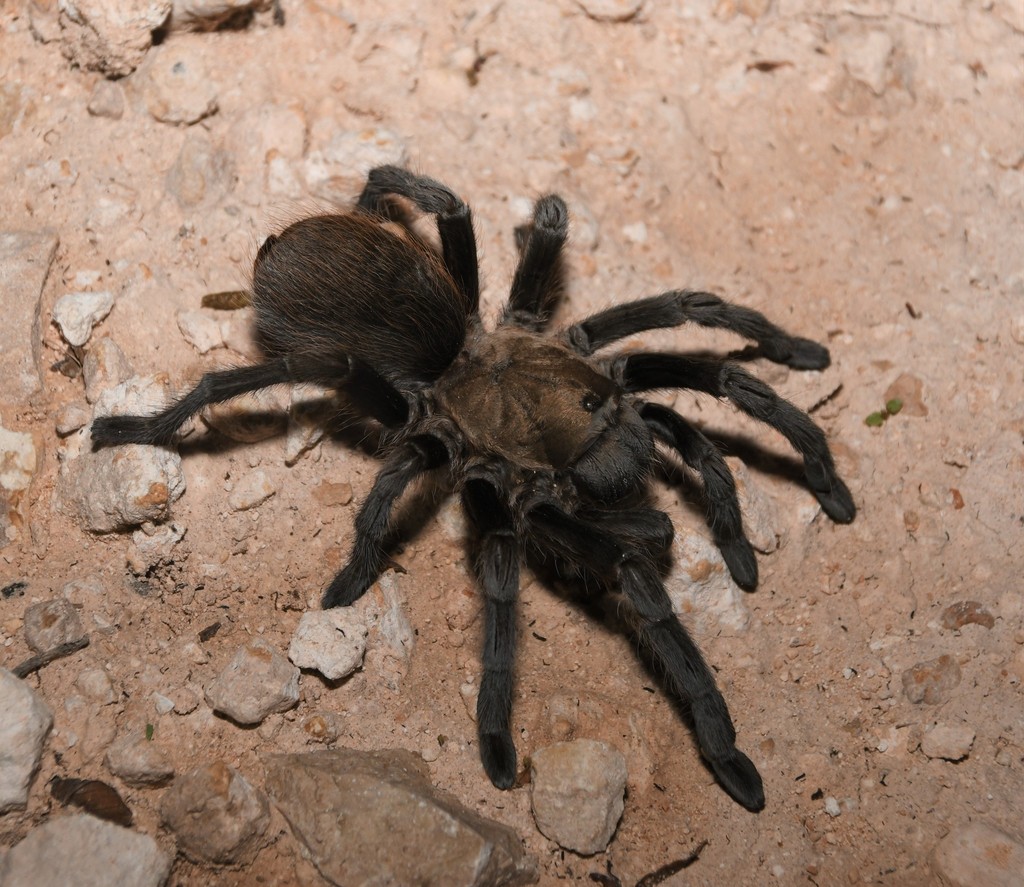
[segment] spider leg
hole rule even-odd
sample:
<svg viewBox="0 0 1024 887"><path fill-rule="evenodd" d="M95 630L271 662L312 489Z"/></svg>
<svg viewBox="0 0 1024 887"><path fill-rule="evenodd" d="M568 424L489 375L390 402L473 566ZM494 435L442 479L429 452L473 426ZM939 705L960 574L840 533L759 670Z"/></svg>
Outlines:
<svg viewBox="0 0 1024 887"><path fill-rule="evenodd" d="M393 452L376 478L355 519L355 542L347 563L331 582L322 599L322 609L349 605L358 600L380 575L387 563L386 545L393 508L410 483L423 473L444 463L448 458L446 448L440 440L432 436L423 435L409 439Z"/></svg>
<svg viewBox="0 0 1024 887"><path fill-rule="evenodd" d="M771 387L731 362L662 353L648 353L617 357L611 367L612 374L629 393L660 388L682 388L701 391L729 399L744 412L779 431L803 458L806 481L825 512L834 522L847 523L853 520L856 510L851 494L838 475L824 434L808 415L775 393Z"/></svg>
<svg viewBox="0 0 1024 887"><path fill-rule="evenodd" d="M388 165L375 168L369 172L367 183L357 203L357 208L373 214L386 215L382 210L384 198L391 193L409 199L421 212L435 214L440 235L444 264L467 300L467 313L476 313L479 303L479 275L476 242L473 231L471 211L467 204L445 185L429 177L418 175L397 166Z"/></svg>
<svg viewBox="0 0 1024 887"><path fill-rule="evenodd" d="M756 586L758 577L758 566L752 547L743 530L741 514L734 479L722 455L710 440L671 409L654 403L642 403L639 407L640 415L656 437L677 451L685 463L700 474L702 478L707 520L715 540L734 580L743 588L750 589Z"/></svg>
<svg viewBox="0 0 1024 887"><path fill-rule="evenodd" d="M495 487L487 480L473 479L466 483L461 497L468 517L479 533L476 569L484 599L484 619L483 672L477 702L477 725L481 759L485 770L494 785L501 789L512 788L516 777L516 754L510 727L513 692L513 671L516 641L515 624L515 603L519 588L518 551L511 514L499 498Z"/></svg>
<svg viewBox="0 0 1024 887"><path fill-rule="evenodd" d="M568 235L568 210L562 198L552 194L541 198L535 203L532 224L516 228L517 245L520 251L520 258L513 278L508 301L503 313L502 322L539 330L544 326L552 297L561 283L561 254Z"/></svg>
<svg viewBox="0 0 1024 887"><path fill-rule="evenodd" d="M97 418L92 422L91 435L96 445L144 444L163 445L170 444L178 428L207 405L229 400L242 394L291 381L285 359L276 359L258 365L206 373L192 390L160 413L148 416L127 415L105 416Z"/></svg>
<svg viewBox="0 0 1024 887"><path fill-rule="evenodd" d="M249 392L284 383L313 383L344 390L359 409L389 427L397 427L406 423L409 407L403 396L371 367L358 359L340 354L332 361L297 355L287 358L278 358L256 365L206 373L192 390L159 413L147 416L123 415L97 417L90 428L93 442L99 446L133 444L169 445L177 430L190 418L210 404L223 402Z"/></svg>
<svg viewBox="0 0 1024 887"><path fill-rule="evenodd" d="M638 623L637 634L655 663L664 671L672 694L689 707L699 747L725 789L738 803L751 810L760 810L764 805L763 783L755 765L735 745L735 731L727 706L701 653L673 612L670 601L655 567L643 554L622 545L616 537L568 514L553 504L541 504L530 509L525 516L536 542L556 556L600 572L615 581L634 609Z"/></svg>
<svg viewBox="0 0 1024 887"><path fill-rule="evenodd" d="M566 333L570 345L578 352L586 356L619 339L651 329L675 327L689 320L703 326L730 330L758 343L761 355L772 361L798 369L822 369L830 364L828 349L814 341L794 336L772 323L760 312L727 302L711 293L687 290L673 290L662 294L607 309L569 327Z"/></svg>

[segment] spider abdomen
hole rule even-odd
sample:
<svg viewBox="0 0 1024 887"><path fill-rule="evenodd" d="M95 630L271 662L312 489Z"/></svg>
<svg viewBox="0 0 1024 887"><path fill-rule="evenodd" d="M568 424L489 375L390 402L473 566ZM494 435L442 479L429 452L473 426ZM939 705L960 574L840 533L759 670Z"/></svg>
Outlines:
<svg viewBox="0 0 1024 887"><path fill-rule="evenodd" d="M402 236L367 214L319 215L295 223L262 246L255 265L251 294L256 326L263 346L270 356L302 355L327 360L340 353L361 359L398 387L437 380L458 354L466 336L468 306L438 255L411 236Z"/></svg>

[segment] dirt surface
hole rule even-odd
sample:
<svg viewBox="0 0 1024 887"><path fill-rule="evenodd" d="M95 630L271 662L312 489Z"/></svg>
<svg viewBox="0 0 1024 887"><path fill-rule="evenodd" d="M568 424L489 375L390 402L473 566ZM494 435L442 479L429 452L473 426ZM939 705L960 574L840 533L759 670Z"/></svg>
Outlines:
<svg viewBox="0 0 1024 887"><path fill-rule="evenodd" d="M25 660L24 609L78 579L97 578L104 592L74 596L92 645L29 678L56 714L26 811L0 818L0 837L9 845L58 808L45 787L53 774L113 779L102 763L106 747L129 725L149 722L179 771L219 758L259 783L264 752L305 750L314 740L302 725L319 712L336 716L343 746L423 750L434 782L480 813L514 827L540 862L543 884L612 870L627 884L707 843L698 861L664 884L933 884L933 850L944 836L980 820L1024 840L1024 644L1019 553L1024 524L1024 228L1024 21L1015 2L737 0L606 5L634 16L607 22L570 0L433 4L290 2L281 28L266 15L243 30L167 34L145 63L178 51L193 97L208 90L216 109L191 126L159 121L146 67L108 87L102 75L69 65L58 41L39 42L19 0L0 7L0 194L6 231L56 231L60 243L41 298L41 392L0 398L4 428L34 434L41 464L0 549L0 584L27 583L0 603L0 664ZM167 563L133 573L131 534L92 535L58 510L58 469L75 436L58 437L55 419L68 404L84 403L83 382L50 368L69 353L49 314L64 293L107 289L117 301L83 350L110 336L140 374L164 373L182 391L207 368L243 362L253 353L238 339L201 355L179 332L178 312L199 310L203 294L243 286L257 246L281 222L358 193L359 181L319 167L344 133L357 133L352 169L373 149L449 183L473 205L489 317L501 306L516 256L512 232L541 193L562 193L574 214L568 289L558 320L673 287L709 288L831 348L831 368L801 375L758 360L749 367L812 414L826 432L860 511L853 525L833 526L794 476L785 440L724 406L683 393L673 403L749 467L753 484L769 495L778 550L759 557L761 584L737 605L752 617L744 630L700 620L699 641L725 692L744 748L764 775L768 806L754 815L732 803L701 762L692 737L619 633L524 576L515 721L520 756L569 735L606 740L625 754L630 777L623 818L607 853L586 859L561 850L535 829L527 787L500 793L485 779L462 691L478 675L479 610L454 509L443 508L395 556L406 572L392 575L416 640L406 660L369 656L362 670L336 688L305 673L300 707L244 731L208 710L157 715L151 695L202 690L251 635L285 649L301 614L347 555L355 514L380 462L343 435L327 438L287 466L282 433L245 446L214 439L182 449L187 488L172 517L186 531ZM249 868L207 869L179 860L174 884L322 883L285 827ZM627 347L736 350L740 340L685 328L629 340ZM119 698L95 711L68 703L83 669L105 667ZM122 788L140 829L173 846L157 817L162 788ZM654 484L681 534L708 534L695 497ZM936 724L974 733L965 757L954 763L921 748ZM229 493L258 468L275 493L255 509L233 510ZM947 682L942 691L912 703L921 662ZM903 409L872 427L865 420L897 397ZM218 633L199 645L197 633L217 622ZM42 2L37 32L53 24Z"/></svg>

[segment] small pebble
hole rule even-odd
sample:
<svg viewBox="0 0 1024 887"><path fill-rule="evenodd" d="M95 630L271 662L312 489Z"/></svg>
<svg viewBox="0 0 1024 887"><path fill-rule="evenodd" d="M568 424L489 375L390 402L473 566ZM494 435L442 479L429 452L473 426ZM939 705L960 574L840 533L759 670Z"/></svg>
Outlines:
<svg viewBox="0 0 1024 887"><path fill-rule="evenodd" d="M919 663L904 671L902 675L902 681L906 697L913 703L938 704L949 699L953 690L961 683L961 670L955 658L949 655L943 655L936 659Z"/></svg>
<svg viewBox="0 0 1024 887"><path fill-rule="evenodd" d="M276 489L265 473L259 469L249 473L240 479L231 493L228 501L231 508L236 511L248 510L258 506L275 494Z"/></svg>
<svg viewBox="0 0 1024 887"><path fill-rule="evenodd" d="M118 120L122 118L125 106L124 90L119 83L104 79L99 79L95 85L88 101L87 110L92 116Z"/></svg>
<svg viewBox="0 0 1024 887"><path fill-rule="evenodd" d="M975 739L975 732L965 725L955 725L937 724L930 730L924 733L921 740L921 750L929 758L939 758L951 761L958 761L968 756Z"/></svg>
<svg viewBox="0 0 1024 887"><path fill-rule="evenodd" d="M24 617L25 640L28 646L37 653L44 653L64 644L80 640L85 634L77 609L65 598L56 598L32 605L26 609Z"/></svg>
<svg viewBox="0 0 1024 887"><path fill-rule="evenodd" d="M947 607L943 612L941 618L941 623L944 628L951 630L959 629L968 624L977 624L991 630L995 624L994 616L979 602L966 600L956 602Z"/></svg>
<svg viewBox="0 0 1024 887"><path fill-rule="evenodd" d="M232 660L206 689L206 699L213 709L224 714L243 725L259 724L272 713L288 710L298 704L300 671L265 640L257 637L239 649Z"/></svg>
<svg viewBox="0 0 1024 887"><path fill-rule="evenodd" d="M825 798L824 808L827 814L832 817L838 817L841 813L841 808L837 799L831 795Z"/></svg>

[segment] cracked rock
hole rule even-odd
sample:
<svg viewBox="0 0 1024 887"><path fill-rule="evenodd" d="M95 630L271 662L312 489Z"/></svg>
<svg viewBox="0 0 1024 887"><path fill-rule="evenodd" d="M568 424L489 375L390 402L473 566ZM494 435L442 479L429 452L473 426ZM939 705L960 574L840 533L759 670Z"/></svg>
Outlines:
<svg viewBox="0 0 1024 887"><path fill-rule="evenodd" d="M480 816L430 785L426 763L407 750L370 752L338 749L301 754L268 755L266 789L321 874L333 884L434 884L459 887L526 884L536 880L536 863L525 854L518 836L509 828Z"/></svg>

